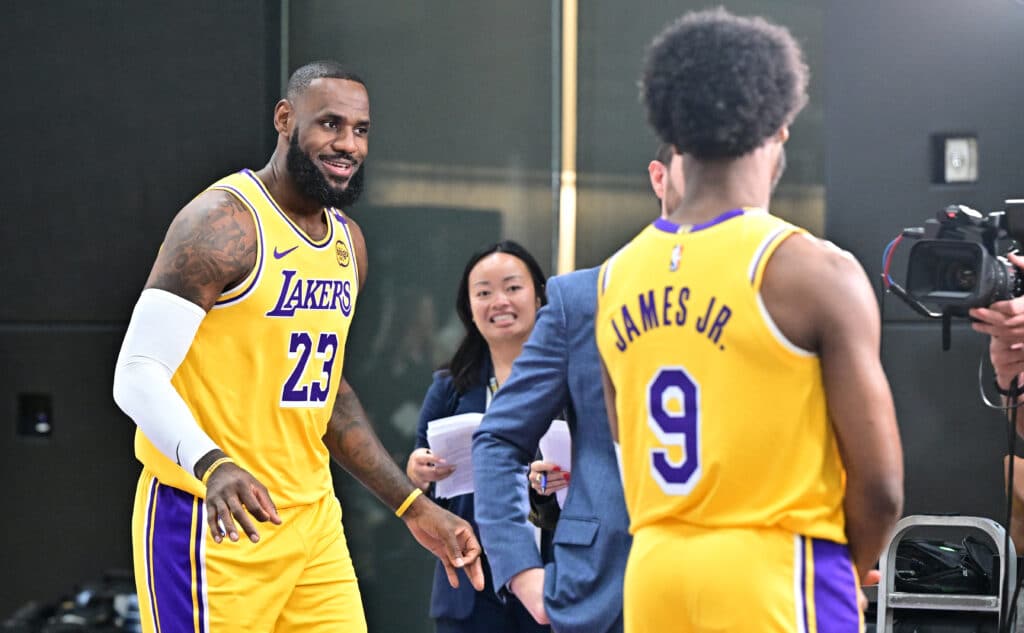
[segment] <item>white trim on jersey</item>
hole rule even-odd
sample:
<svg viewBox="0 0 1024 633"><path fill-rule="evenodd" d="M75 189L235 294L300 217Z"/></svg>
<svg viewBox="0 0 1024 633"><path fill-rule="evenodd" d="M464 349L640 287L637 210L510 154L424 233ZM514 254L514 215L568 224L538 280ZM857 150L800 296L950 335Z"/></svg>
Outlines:
<svg viewBox="0 0 1024 633"><path fill-rule="evenodd" d="M788 230L788 227L780 227L765 237L755 251L750 263L748 270L748 277L752 285L755 281L757 270L767 249L781 233Z"/></svg>
<svg viewBox="0 0 1024 633"><path fill-rule="evenodd" d="M761 288L757 287L755 291L755 297L758 308L764 322L777 341L785 348L794 354L803 357L816 357L817 353L799 347L787 338L778 327L765 306L761 292ZM782 227L772 232L764 238L752 257L748 271L748 277L753 285L756 278L757 270L768 248L783 232L788 231L788 227ZM761 286L763 285L763 277Z"/></svg>
<svg viewBox="0 0 1024 633"><path fill-rule="evenodd" d="M787 338L778 327L767 310L760 292L757 292L755 296L757 305L764 321L769 330L780 344L789 351L796 355L803 357L816 357L817 353L805 349L798 346Z"/></svg>

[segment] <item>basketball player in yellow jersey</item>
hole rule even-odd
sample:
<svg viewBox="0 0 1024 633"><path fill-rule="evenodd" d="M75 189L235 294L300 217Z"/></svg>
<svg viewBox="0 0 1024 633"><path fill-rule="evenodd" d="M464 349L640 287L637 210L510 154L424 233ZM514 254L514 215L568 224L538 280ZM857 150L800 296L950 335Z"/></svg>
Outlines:
<svg viewBox="0 0 1024 633"><path fill-rule="evenodd" d="M675 147L668 175L684 194L678 204L605 263L600 275L596 335L603 364L610 423L621 448L624 491L634 539L624 582L625 633L712 631L854 633L862 629L857 576L866 577L888 539L902 508L902 457L891 395L879 359L880 322L873 292L861 268L850 255L767 213L790 123L805 102L807 74L800 49L787 30L757 18L740 18L721 9L685 15L667 27L650 45L641 89L650 122L661 140Z"/></svg>
<svg viewBox="0 0 1024 633"><path fill-rule="evenodd" d="M455 568L463 568L477 590L483 587L479 545L469 524L422 497L381 445L356 396L342 376L345 342L355 305L366 278L367 249L359 227L341 211L359 196L370 125L368 93L362 80L335 62L323 61L298 68L273 113L278 145L265 168L255 172L246 170L220 180L185 206L172 222L129 325L115 372L114 399L137 424L136 454L143 465L133 515L133 552L144 631L365 632L366 624L329 471L331 456L401 517L417 540L442 560L453 584L459 583Z"/></svg>

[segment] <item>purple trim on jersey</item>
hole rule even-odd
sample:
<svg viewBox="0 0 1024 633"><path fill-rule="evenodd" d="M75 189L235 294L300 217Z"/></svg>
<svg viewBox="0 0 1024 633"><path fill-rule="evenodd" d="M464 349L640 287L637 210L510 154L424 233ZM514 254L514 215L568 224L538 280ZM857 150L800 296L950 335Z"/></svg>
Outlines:
<svg viewBox="0 0 1024 633"><path fill-rule="evenodd" d="M337 210L332 208L333 211L339 215L335 216L342 222L342 229L345 234L350 252L354 275L356 297L361 289L359 286L359 267L356 255L356 251L354 245L354 241L352 238L350 229L343 217Z"/></svg>
<svg viewBox="0 0 1024 633"><path fill-rule="evenodd" d="M853 568L846 545L819 539L812 539L812 548L814 564L814 603L818 633L855 633L859 631L859 618L857 602L857 581L854 577Z"/></svg>
<svg viewBox="0 0 1024 633"><path fill-rule="evenodd" d="M343 213L336 208L332 207L330 209L331 214L340 222L344 225L347 225L347 221Z"/></svg>
<svg viewBox="0 0 1024 633"><path fill-rule="evenodd" d="M803 536L799 536L799 555L798 555L800 574L800 587L799 592L801 596L802 612L800 616L802 619L802 625L800 630L806 633L810 633L806 587L807 587L807 569L806 550L807 538Z"/></svg>
<svg viewBox="0 0 1024 633"><path fill-rule="evenodd" d="M653 226L659 230L673 234L678 232L680 226L664 218L660 217L654 221Z"/></svg>
<svg viewBox="0 0 1024 633"><path fill-rule="evenodd" d="M156 599L153 585L154 577L151 572L152 568L151 554L150 550L153 509L156 502L155 490L159 484L155 478L150 481L144 524L143 537L144 541L142 547L144 554L144 568L146 575L145 581L148 592L150 607L150 612L155 622L156 633L160 633L160 624L156 617Z"/></svg>
<svg viewBox="0 0 1024 633"><path fill-rule="evenodd" d="M752 285L755 283L757 272L760 266L760 261L765 255L769 247L774 244L779 235L785 231L785 228L780 228L763 241L762 242L754 256L750 270L750 281Z"/></svg>
<svg viewBox="0 0 1024 633"><path fill-rule="evenodd" d="M709 221L691 226L687 232L692 233L697 232L711 227L726 221L730 219L744 214L744 209L734 209L723 213ZM664 218L660 217L654 221L653 226L659 230L673 234L678 233L682 225L677 224Z"/></svg>
<svg viewBox="0 0 1024 633"><path fill-rule="evenodd" d="M166 631L194 631L192 592L193 573L190 557L193 545L192 515L196 497L170 486L158 485L156 492L156 512L153 517L151 574L156 605L153 616L161 618L157 628ZM197 594L200 602L205 598L202 594Z"/></svg>
<svg viewBox="0 0 1024 633"><path fill-rule="evenodd" d="M600 291L602 296L607 289L608 283L614 258L614 254L606 263L603 270L600 282Z"/></svg>
<svg viewBox="0 0 1024 633"><path fill-rule="evenodd" d="M249 177L256 185L269 203L281 216L297 235L303 239L307 244L316 249L323 249L330 245L333 241L333 223L328 222L329 233L324 239L323 244L318 244L312 240L300 229L294 223L277 204L260 179L250 169L245 169L241 172Z"/></svg>
<svg viewBox="0 0 1024 633"><path fill-rule="evenodd" d="M266 252L266 241L263 234L262 227L259 215L255 209L255 205L238 189L229 185L218 185L219 188L229 191L236 196L248 206L252 212L256 225L258 238L260 243L258 250L258 260L256 264L256 272L247 288L238 295L229 299L216 301L214 307L221 307L231 305L240 301L250 294L257 286L262 274L263 262ZM237 287L226 290L227 293L237 289Z"/></svg>

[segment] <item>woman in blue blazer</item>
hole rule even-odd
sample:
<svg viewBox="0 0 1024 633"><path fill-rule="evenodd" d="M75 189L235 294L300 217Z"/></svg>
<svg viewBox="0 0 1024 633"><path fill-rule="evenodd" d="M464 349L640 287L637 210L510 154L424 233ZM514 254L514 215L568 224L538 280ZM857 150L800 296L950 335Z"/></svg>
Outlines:
<svg viewBox="0 0 1024 633"><path fill-rule="evenodd" d="M533 328L537 309L546 302L543 272L533 256L514 241L502 241L479 251L470 258L460 280L455 308L467 332L447 366L437 372L424 400L419 419L416 446L407 463L407 473L412 481L431 495L434 483L451 475L453 467L447 464L443 456L430 452L427 441L427 425L432 420L463 413L484 412L493 394L509 377L513 363L520 353ZM484 555L485 589L478 594L460 569L460 587L452 589L440 564L435 570L430 611L438 633L547 633L550 627L539 625L515 597L506 592L504 600L498 599ZM474 519L473 494L439 500L449 510L470 522L479 536Z"/></svg>

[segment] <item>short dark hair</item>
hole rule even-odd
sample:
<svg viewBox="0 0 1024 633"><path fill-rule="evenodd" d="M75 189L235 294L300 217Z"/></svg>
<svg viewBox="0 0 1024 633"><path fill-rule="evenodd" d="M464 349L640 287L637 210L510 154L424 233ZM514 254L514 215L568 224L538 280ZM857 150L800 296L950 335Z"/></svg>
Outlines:
<svg viewBox="0 0 1024 633"><path fill-rule="evenodd" d="M520 259L526 266L532 279L535 293L541 305L546 305L545 276L537 260L519 243L509 240L504 240L490 245L477 251L471 255L465 267L459 283L456 299L456 311L466 330L466 334L447 366L455 388L460 393L465 393L480 381L480 372L487 361L489 353L488 344L474 322L469 297L469 276L472 270L480 260L494 253L506 253Z"/></svg>
<svg viewBox="0 0 1024 633"><path fill-rule="evenodd" d="M674 152L673 147L670 143L661 142L658 147L655 154L655 160L667 167L669 166Z"/></svg>
<svg viewBox="0 0 1024 633"><path fill-rule="evenodd" d="M293 100L304 92L315 79L326 78L342 79L356 82L366 87L364 80L358 75L345 67L339 62L332 60L318 60L306 64L296 69L289 78L286 93L286 99Z"/></svg>
<svg viewBox="0 0 1024 633"><path fill-rule="evenodd" d="M744 155L758 147L784 125L788 125L807 102L808 71L801 49L787 29L759 17L739 17L719 9L687 13L668 25L653 41L649 47L641 80L641 95L649 121L660 140L699 160L729 159Z"/></svg>

